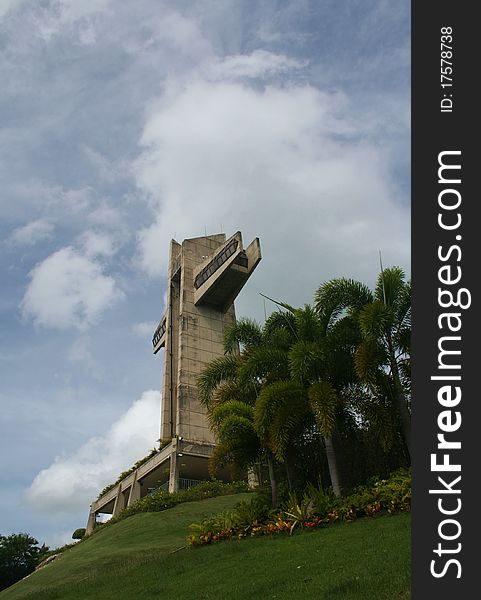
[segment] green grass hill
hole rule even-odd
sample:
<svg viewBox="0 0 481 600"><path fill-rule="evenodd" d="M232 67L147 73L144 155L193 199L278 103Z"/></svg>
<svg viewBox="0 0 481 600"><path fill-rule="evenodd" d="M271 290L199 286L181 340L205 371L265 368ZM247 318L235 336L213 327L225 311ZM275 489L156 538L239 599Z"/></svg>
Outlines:
<svg viewBox="0 0 481 600"><path fill-rule="evenodd" d="M250 496L245 493L180 504L163 512L137 514L101 530L27 578L0 593L0 600L146 600L154 599L187 600L315 599L320 600L393 600L410 598L410 515L406 513L355 520L309 531L224 542L198 548L185 548L188 526L206 516L230 509L238 502Z"/></svg>

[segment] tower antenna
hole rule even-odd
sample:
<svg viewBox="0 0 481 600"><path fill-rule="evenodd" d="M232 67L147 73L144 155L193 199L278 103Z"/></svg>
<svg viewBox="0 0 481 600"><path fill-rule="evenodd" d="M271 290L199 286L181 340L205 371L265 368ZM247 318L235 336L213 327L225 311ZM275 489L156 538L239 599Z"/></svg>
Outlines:
<svg viewBox="0 0 481 600"><path fill-rule="evenodd" d="M379 248L379 258L381 274L382 286L383 292L383 296L384 304L387 305L386 296L385 284L384 279L384 272L383 267L381 250Z"/></svg>

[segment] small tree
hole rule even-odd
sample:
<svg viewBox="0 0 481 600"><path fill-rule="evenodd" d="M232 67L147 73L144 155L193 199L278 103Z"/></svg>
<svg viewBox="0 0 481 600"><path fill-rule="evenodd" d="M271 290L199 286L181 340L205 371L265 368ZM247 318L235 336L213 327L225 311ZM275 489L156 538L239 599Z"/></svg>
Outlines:
<svg viewBox="0 0 481 600"><path fill-rule="evenodd" d="M397 416L406 446L410 454L411 441L410 424L410 343L411 321L411 283L405 280L405 273L399 266L385 269L381 269L374 292L370 291L363 283L344 278L332 280L320 286L316 293L316 309L321 319L327 323L334 322L345 313L358 321L362 337L354 356L356 372L361 382L368 386L374 397L384 396L388 398Z"/></svg>
<svg viewBox="0 0 481 600"><path fill-rule="evenodd" d="M26 533L20 533L7 536L0 535L0 590L4 589L18 581L34 571L37 565L49 549L44 544L38 547L38 541Z"/></svg>
<svg viewBox="0 0 481 600"><path fill-rule="evenodd" d="M85 535L86 529L84 528L79 528L75 530L72 535L72 539L77 540L78 540L82 539Z"/></svg>

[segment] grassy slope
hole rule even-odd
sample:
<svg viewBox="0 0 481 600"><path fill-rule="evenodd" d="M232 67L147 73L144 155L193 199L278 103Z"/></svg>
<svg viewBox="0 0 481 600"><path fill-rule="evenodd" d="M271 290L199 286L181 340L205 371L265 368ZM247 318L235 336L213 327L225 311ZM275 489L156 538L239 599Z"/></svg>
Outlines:
<svg viewBox="0 0 481 600"><path fill-rule="evenodd" d="M27 599L34 600L116 600L120 597L129 599L209 600L266 598L281 599L293 598L331 600L389 600L409 598L409 579L410 517L406 514L361 520L290 536L284 535L221 543L212 546L174 551L184 546L188 524L199 519L204 515L229 509L247 494L242 494L183 504L165 512L138 514L102 531L30 577L0 594L1 600Z"/></svg>

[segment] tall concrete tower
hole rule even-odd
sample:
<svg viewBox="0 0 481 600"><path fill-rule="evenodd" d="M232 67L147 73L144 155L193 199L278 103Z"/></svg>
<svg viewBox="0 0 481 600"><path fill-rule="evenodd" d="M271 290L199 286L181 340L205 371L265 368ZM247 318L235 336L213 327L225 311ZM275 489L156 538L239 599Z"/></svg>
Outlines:
<svg viewBox="0 0 481 600"><path fill-rule="evenodd" d="M167 308L153 337L153 350L156 354L161 348L165 347L163 375L163 400L161 424L161 439L168 439L176 436L192 442L214 444L215 440L208 424L204 409L198 402L196 384L200 373L214 358L223 355L223 342L225 329L235 320L234 300L261 259L259 239L255 239L244 251L241 234L237 232L226 241L224 234L188 239L181 244L171 240L168 277Z"/></svg>
<svg viewBox="0 0 481 600"><path fill-rule="evenodd" d="M160 485L172 492L208 477L207 461L212 454L216 441L208 423L205 409L199 402L197 395L197 379L205 367L215 358L224 355L223 342L225 330L235 319L234 301L261 259L260 243L257 237L244 249L241 232L237 232L228 239L222 234L186 239L180 244L171 239L168 274L167 307L154 334L152 342L154 355L164 348L161 422L160 427L161 450L91 505L87 534L92 531L99 513L118 514L121 509Z"/></svg>

